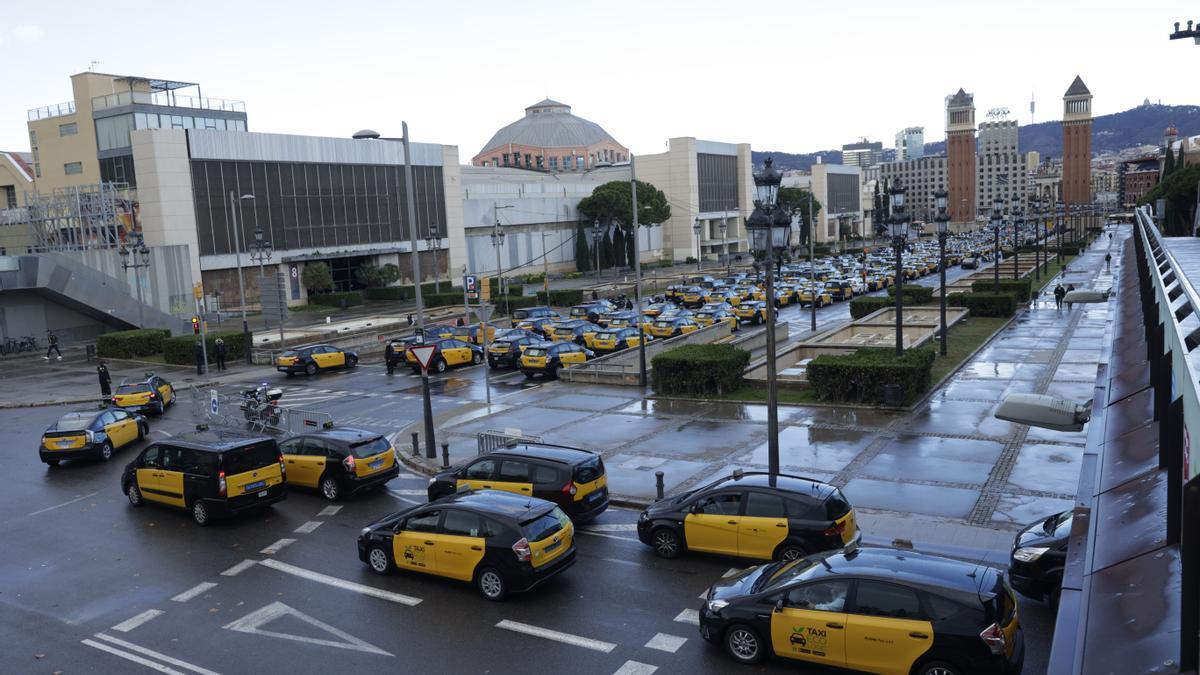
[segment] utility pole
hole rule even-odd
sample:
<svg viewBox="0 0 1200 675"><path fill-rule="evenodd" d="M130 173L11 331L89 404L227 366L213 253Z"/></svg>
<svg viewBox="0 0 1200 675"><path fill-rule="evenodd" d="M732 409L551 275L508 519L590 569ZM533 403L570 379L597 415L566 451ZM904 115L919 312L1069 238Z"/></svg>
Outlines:
<svg viewBox="0 0 1200 675"><path fill-rule="evenodd" d="M410 136L406 120L402 122L402 142L404 157L403 171L404 169L406 207L410 244L417 322L417 330L419 334L424 335L424 323L423 300L421 286L422 282L417 233L415 199L415 191L412 167L412 159L410 143ZM425 399L426 410L429 411L429 396L426 390ZM427 427L432 429L431 413L426 413L431 416L427 421Z"/></svg>
<svg viewBox="0 0 1200 675"><path fill-rule="evenodd" d="M543 248L543 291L546 298L546 304L550 305L548 281L548 251L546 247L546 238L547 232L543 231L541 233Z"/></svg>
<svg viewBox="0 0 1200 675"><path fill-rule="evenodd" d="M630 159L632 208L632 230L631 234L634 238L635 301L637 316L635 320L639 330L639 384L644 388L647 384L647 370L644 323L641 319L642 303L642 285L640 269L640 246L636 170L632 153Z"/></svg>
<svg viewBox="0 0 1200 675"><path fill-rule="evenodd" d="M815 332L817 328L816 309L816 303L818 290L816 283L814 243L816 222L814 209L813 195L810 184L810 189L808 193L809 207L808 213L809 229L808 235L809 243L809 270L812 275L810 297L810 331ZM769 301L773 301L772 297Z"/></svg>
<svg viewBox="0 0 1200 675"><path fill-rule="evenodd" d="M233 225L232 229L234 237L235 261L239 285L239 294L243 332L243 346L247 364L252 364L252 340L248 325L246 313L246 300L244 292L244 282L240 256L241 250L239 229L240 223L237 218L237 204L234 191L229 191L230 216ZM283 348L282 341L280 347L281 352Z"/></svg>

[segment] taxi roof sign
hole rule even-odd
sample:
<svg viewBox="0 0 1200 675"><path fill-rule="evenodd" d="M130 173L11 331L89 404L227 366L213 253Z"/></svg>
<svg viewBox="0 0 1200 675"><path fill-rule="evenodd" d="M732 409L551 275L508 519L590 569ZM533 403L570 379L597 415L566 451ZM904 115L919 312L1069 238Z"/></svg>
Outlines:
<svg viewBox="0 0 1200 675"><path fill-rule="evenodd" d="M415 345L409 347L409 350L417 361L423 370L427 370L432 357L436 349L436 345Z"/></svg>

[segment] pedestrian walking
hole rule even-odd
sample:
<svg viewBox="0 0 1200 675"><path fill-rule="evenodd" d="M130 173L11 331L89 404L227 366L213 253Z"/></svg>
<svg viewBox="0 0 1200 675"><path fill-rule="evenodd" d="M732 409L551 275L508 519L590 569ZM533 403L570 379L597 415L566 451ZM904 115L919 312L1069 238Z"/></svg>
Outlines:
<svg viewBox="0 0 1200 675"><path fill-rule="evenodd" d="M1056 309L1062 310L1063 300L1066 292L1061 283L1056 285L1054 289L1053 294L1055 298L1056 305Z"/></svg>
<svg viewBox="0 0 1200 675"><path fill-rule="evenodd" d="M62 361L62 355L58 343L58 336L51 330L47 330L47 352L43 360L49 361L51 352L54 352L57 356L57 360Z"/></svg>
<svg viewBox="0 0 1200 675"><path fill-rule="evenodd" d="M102 361L97 367L97 371L101 392L103 397L107 397L111 396L111 376L105 364Z"/></svg>
<svg viewBox="0 0 1200 675"><path fill-rule="evenodd" d="M596 290L592 290L591 295L591 299L596 302L599 298L598 299L598 294Z"/></svg>
<svg viewBox="0 0 1200 675"><path fill-rule="evenodd" d="M215 348L215 354L217 363L218 371L225 371L225 360L227 352L226 344L222 338L217 337L214 344Z"/></svg>
<svg viewBox="0 0 1200 675"><path fill-rule="evenodd" d="M203 344L200 340L195 343L195 358L197 375L204 375L204 363L205 357Z"/></svg>
<svg viewBox="0 0 1200 675"><path fill-rule="evenodd" d="M633 310L634 306L632 300L627 299L625 305L625 309L628 310Z"/></svg>
<svg viewBox="0 0 1200 675"><path fill-rule="evenodd" d="M391 341L389 340L385 348L385 362L388 376L394 374L394 364L395 350Z"/></svg>
<svg viewBox="0 0 1200 675"><path fill-rule="evenodd" d="M1073 284L1069 284L1064 295L1073 291L1076 290ZM1070 312L1073 306L1073 302L1067 301L1067 308Z"/></svg>
<svg viewBox="0 0 1200 675"><path fill-rule="evenodd" d="M456 326L459 327L463 327L466 325L465 320L463 317L459 317L456 322Z"/></svg>
<svg viewBox="0 0 1200 675"><path fill-rule="evenodd" d="M1106 270L1110 268L1112 258L1111 253L1106 253L1105 259L1106 265Z"/></svg>

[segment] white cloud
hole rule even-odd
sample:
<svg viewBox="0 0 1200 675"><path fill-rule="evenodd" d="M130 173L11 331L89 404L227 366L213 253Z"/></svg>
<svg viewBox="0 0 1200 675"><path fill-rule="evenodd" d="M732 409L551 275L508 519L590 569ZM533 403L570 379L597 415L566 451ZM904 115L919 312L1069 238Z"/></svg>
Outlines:
<svg viewBox="0 0 1200 675"><path fill-rule="evenodd" d="M11 31L12 36L19 41L30 42L35 41L44 36L45 32L40 26L32 25L20 25L13 28Z"/></svg>

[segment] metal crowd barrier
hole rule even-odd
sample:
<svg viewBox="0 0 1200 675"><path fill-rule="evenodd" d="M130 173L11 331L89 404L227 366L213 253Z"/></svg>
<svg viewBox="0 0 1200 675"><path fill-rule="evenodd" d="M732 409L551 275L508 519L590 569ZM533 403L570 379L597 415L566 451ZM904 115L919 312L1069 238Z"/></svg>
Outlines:
<svg viewBox="0 0 1200 675"><path fill-rule="evenodd" d="M501 448L513 447L521 443L540 443L542 439L537 436L526 436L517 431L510 430L503 432L489 430L477 434L477 455L484 455Z"/></svg>
<svg viewBox="0 0 1200 675"><path fill-rule="evenodd" d="M333 417L328 413L281 406L278 420L247 418L246 413L241 409L242 399L241 395L224 394L215 389L197 387L190 390L193 413L211 425L265 432L269 431L288 434L293 434L333 427Z"/></svg>

